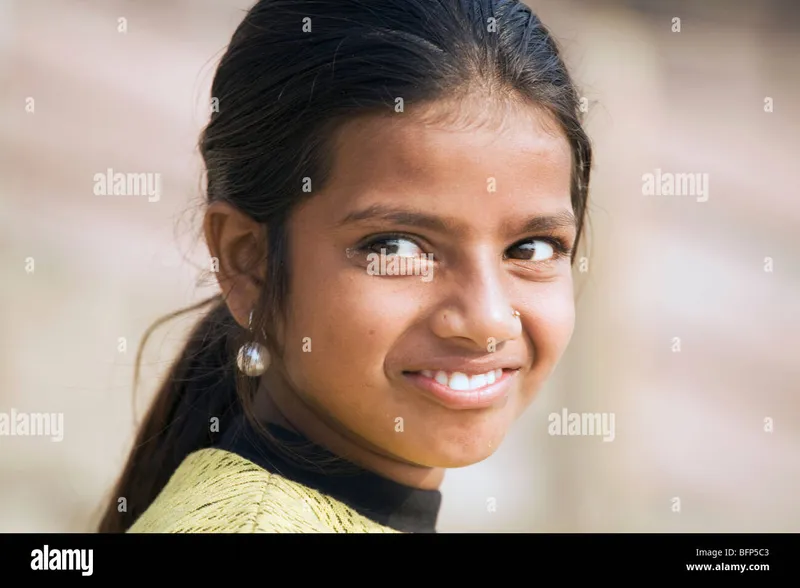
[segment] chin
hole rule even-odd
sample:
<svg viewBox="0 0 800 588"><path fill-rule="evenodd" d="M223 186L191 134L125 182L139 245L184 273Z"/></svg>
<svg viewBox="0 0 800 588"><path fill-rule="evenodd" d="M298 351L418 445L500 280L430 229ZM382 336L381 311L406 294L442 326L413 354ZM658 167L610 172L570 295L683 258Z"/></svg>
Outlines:
<svg viewBox="0 0 800 588"><path fill-rule="evenodd" d="M435 467L447 469L452 469L465 467L477 464L483 461L492 455L496 449L488 449L488 450L468 452L460 452L456 451L440 456L436 463Z"/></svg>
<svg viewBox="0 0 800 588"><path fill-rule="evenodd" d="M403 448L410 461L427 467L452 469L464 467L476 464L488 458L496 452L506 435L506 426L495 423L493 427L488 422L482 426L475 426L448 431L434 424L429 427L430 435L426 435L426 443L422 446Z"/></svg>

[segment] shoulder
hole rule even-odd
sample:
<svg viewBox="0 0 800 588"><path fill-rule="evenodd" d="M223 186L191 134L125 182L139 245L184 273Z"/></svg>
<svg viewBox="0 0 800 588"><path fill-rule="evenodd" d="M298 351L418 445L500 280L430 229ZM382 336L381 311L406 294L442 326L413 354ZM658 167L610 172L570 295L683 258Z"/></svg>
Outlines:
<svg viewBox="0 0 800 588"><path fill-rule="evenodd" d="M157 498L129 529L130 533L265 533L395 532L388 528L373 522L341 503L313 489L270 472L235 453L209 447L190 454L178 468Z"/></svg>

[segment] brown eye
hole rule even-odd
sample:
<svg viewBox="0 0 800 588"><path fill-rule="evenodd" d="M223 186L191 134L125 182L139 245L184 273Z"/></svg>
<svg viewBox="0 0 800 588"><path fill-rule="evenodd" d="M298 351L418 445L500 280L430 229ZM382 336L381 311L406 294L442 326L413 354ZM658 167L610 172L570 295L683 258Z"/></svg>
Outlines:
<svg viewBox="0 0 800 588"><path fill-rule="evenodd" d="M535 262L548 261L554 257L556 252L554 246L550 243L544 240L536 240L529 241L510 247L507 254L509 258Z"/></svg>
<svg viewBox="0 0 800 588"><path fill-rule="evenodd" d="M419 257L423 252L421 248L411 240L397 237L391 238L383 238L375 240L369 243L364 247L364 252L391 255L396 255L402 257Z"/></svg>

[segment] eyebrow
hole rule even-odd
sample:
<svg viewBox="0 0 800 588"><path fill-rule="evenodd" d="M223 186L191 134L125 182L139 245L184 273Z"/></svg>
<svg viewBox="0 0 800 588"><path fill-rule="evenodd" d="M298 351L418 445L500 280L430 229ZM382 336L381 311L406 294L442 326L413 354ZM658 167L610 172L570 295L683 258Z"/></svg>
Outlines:
<svg viewBox="0 0 800 588"><path fill-rule="evenodd" d="M385 205L376 204L350 213L337 223L339 227L353 223L376 221L423 228L442 233L465 233L469 230L466 225L455 219L447 217L440 217L415 210L389 207ZM508 232L531 233L567 228L577 229L577 220L571 211L564 209L552 215L538 216L532 217L520 223L514 222L507 222L502 229Z"/></svg>
<svg viewBox="0 0 800 588"><path fill-rule="evenodd" d="M550 231L558 229L567 228L577 229L577 221L574 215L571 211L565 209L553 215L533 217L524 222L519 232L524 233L531 233L543 231ZM511 229L511 227L506 226L505 229Z"/></svg>
<svg viewBox="0 0 800 588"><path fill-rule="evenodd" d="M424 228L439 232L464 232L465 226L453 219L439 217L414 210L390 207L376 204L360 210L354 211L345 216L337 225L342 226L348 224L369 221L379 221L396 224Z"/></svg>

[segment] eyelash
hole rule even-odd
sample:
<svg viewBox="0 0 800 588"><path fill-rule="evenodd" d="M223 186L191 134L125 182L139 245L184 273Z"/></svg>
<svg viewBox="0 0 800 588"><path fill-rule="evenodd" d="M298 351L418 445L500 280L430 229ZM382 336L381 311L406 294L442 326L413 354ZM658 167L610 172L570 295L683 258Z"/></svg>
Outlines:
<svg viewBox="0 0 800 588"><path fill-rule="evenodd" d="M410 241L421 249L425 249L420 243L418 238L409 234L399 233L387 233L376 236L368 237L361 244L357 246L356 251L363 253L372 253L371 248L378 244L385 244L390 241L401 240L405 240Z"/></svg>
<svg viewBox="0 0 800 588"><path fill-rule="evenodd" d="M554 262L564 257L568 257L572 254L568 242L562 238L553 236L538 236L520 241L510 246L509 249L534 241L542 241L547 243L552 246L554 250L554 254L552 258L544 261L533 261L531 263L544 264ZM418 237L403 233L389 233L377 236L369 237L358 246L356 250L361 253L370 253L375 245L380 244L385 244L390 241L399 240L407 240L413 243L422 250L426 249L420 243ZM514 260L517 261L530 261L532 260Z"/></svg>
<svg viewBox="0 0 800 588"><path fill-rule="evenodd" d="M552 263L565 257L569 257L571 254L571 249L567 241L562 238L554 236L537 236L517 242L508 249L518 247L521 245L535 241L542 241L547 243L553 247L554 253L553 257L550 259L542 261L532 261L532 263L542 263L540 264ZM531 261L529 260L515 260L518 261Z"/></svg>

